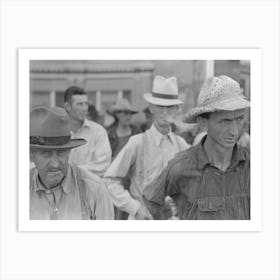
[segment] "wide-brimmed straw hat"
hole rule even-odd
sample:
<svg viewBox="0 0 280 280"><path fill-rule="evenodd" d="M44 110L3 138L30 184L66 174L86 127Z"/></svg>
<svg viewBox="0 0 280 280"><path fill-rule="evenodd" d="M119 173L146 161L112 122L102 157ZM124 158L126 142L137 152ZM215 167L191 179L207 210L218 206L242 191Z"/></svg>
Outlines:
<svg viewBox="0 0 280 280"><path fill-rule="evenodd" d="M134 114L138 113L138 111L132 107L130 103L127 99L123 98L120 98L117 102L108 109L108 113L112 115L113 115L117 112L125 111L127 112L131 112L129 113Z"/></svg>
<svg viewBox="0 0 280 280"><path fill-rule="evenodd" d="M153 84L152 93L145 93L144 95L144 99L148 102L152 104L163 106L169 106L178 105L183 103L183 101L179 100L178 95L178 90L177 81L176 77L165 78L161 76L156 76L153 82Z"/></svg>
<svg viewBox="0 0 280 280"><path fill-rule="evenodd" d="M51 108L45 107L36 107L31 111L30 116L30 149L70 149L86 144L86 139L71 139L71 128L70 121L69 117L67 113L63 108L55 107Z"/></svg>
<svg viewBox="0 0 280 280"><path fill-rule="evenodd" d="M200 91L198 98L198 105L187 113L185 117L185 121L189 123L196 122L198 116L205 113L219 111L232 111L240 109L244 109L250 107L250 102L247 100L245 98L240 87L239 83L227 76L223 75L218 77L212 77L206 80L203 85Z"/></svg>

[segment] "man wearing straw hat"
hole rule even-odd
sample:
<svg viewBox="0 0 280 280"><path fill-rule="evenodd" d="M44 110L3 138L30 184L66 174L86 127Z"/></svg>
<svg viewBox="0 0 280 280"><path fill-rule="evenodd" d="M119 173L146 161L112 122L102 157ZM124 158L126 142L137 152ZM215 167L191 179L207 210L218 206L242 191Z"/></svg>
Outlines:
<svg viewBox="0 0 280 280"><path fill-rule="evenodd" d="M68 163L71 149L76 148L85 144L87 140L81 139L71 139L71 126L69 117L64 109L56 107L55 108L37 107L32 110L30 116L30 156L36 167L30 171L30 219L41 220L51 220L106 219L114 219L114 214L113 205L110 199L106 186L102 183L100 178L87 170Z"/></svg>
<svg viewBox="0 0 280 280"><path fill-rule="evenodd" d="M177 207L179 219L216 220L250 220L250 157L247 149L236 144L238 140L245 121L245 112L251 103L245 99L237 82L226 76L208 78L202 86L198 99L198 106L190 111L186 116L186 122L199 122L207 127L207 134L202 139L199 144L179 154L172 160L153 184L152 192L145 192L146 205L155 219L162 219L160 211L164 204L164 198L167 194L172 197Z"/></svg>
<svg viewBox="0 0 280 280"><path fill-rule="evenodd" d="M142 198L143 191L148 184L156 178L167 164L168 161L173 158L176 153L189 147L185 140L171 132L169 117L175 117L178 112L179 104L184 103L178 97L177 81L175 77L167 78L160 76L156 76L153 83L153 92L144 94L145 100L149 103L149 107L154 116L154 122L151 128L144 133L132 136L114 160L104 176L114 204L121 210L129 213L131 219L152 219L151 215L144 205ZM131 183L129 191L125 189L121 182L127 175L131 178Z"/></svg>

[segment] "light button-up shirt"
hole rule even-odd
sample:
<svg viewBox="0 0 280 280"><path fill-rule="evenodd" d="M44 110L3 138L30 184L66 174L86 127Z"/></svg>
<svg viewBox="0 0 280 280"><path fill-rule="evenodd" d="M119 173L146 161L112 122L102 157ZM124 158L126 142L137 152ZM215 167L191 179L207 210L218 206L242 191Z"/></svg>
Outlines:
<svg viewBox="0 0 280 280"><path fill-rule="evenodd" d="M114 213L113 206L107 188L102 182L100 178L85 170L80 168L79 175L77 175L77 167L69 166L65 177L60 185L50 190L46 189L40 182L37 169L33 169L31 172L30 185L30 220L51 220L55 219L64 220L79 220L83 219L83 212L80 193L78 183L79 182L83 181L83 186L85 189L85 197L86 203L89 209L89 215L94 219L106 220L107 219L114 219ZM77 176L82 176L79 180Z"/></svg>
<svg viewBox="0 0 280 280"><path fill-rule="evenodd" d="M88 142L84 145L71 150L70 156L69 158L70 162L81 167L86 169L91 172L101 177L103 176L109 166L111 162L111 149L110 144L106 130L100 125L92 121L86 119L82 127L76 132L71 132L71 138L75 139L78 138L83 138Z"/></svg>
<svg viewBox="0 0 280 280"><path fill-rule="evenodd" d="M104 178L112 197L113 203L122 210L127 212L133 216L138 210L142 202L142 197L143 191L148 184L156 178L157 178L168 162L170 160L174 157L177 152L187 149L189 146L184 139L176 135L170 131L167 135L162 135L153 124L152 127L144 133L132 136L114 160L105 174ZM131 181L130 191L125 190L121 183L122 179L128 174L130 175Z"/></svg>

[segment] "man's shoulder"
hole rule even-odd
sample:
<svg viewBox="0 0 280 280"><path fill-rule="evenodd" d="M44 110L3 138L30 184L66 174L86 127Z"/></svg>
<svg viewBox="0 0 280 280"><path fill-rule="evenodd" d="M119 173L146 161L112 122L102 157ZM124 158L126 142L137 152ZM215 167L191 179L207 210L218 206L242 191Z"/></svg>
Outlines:
<svg viewBox="0 0 280 280"><path fill-rule="evenodd" d="M85 183L86 187L93 188L99 187L99 186L101 183L101 178L93 173L82 167L72 165L72 169L73 167L76 171L77 176L79 176L79 178L78 179L83 181Z"/></svg>
<svg viewBox="0 0 280 280"><path fill-rule="evenodd" d="M104 132L106 132L106 129L101 125L96 122L92 121L87 119L86 122L86 127L87 125L90 129L94 129L95 131L98 130Z"/></svg>
<svg viewBox="0 0 280 280"><path fill-rule="evenodd" d="M250 161L250 150L246 147L239 144L237 144L238 152L239 153L239 157L245 160L246 161Z"/></svg>
<svg viewBox="0 0 280 280"><path fill-rule="evenodd" d="M185 169L183 170L190 170L197 169L198 163L198 148L199 147L195 146L179 152L174 156L174 158L169 161L168 166L171 169L177 170L183 168Z"/></svg>
<svg viewBox="0 0 280 280"><path fill-rule="evenodd" d="M139 146L142 145L145 131L144 133L141 133L133 135L129 138L129 142L128 140L129 145L135 146Z"/></svg>
<svg viewBox="0 0 280 280"><path fill-rule="evenodd" d="M186 149L191 147L182 136L175 134L174 135L174 136L177 140L180 146L182 146L186 147Z"/></svg>

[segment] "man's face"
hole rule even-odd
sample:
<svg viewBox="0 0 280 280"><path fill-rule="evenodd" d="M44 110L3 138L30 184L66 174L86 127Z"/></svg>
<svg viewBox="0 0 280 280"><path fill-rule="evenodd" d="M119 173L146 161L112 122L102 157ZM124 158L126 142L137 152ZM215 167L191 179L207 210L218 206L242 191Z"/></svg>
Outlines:
<svg viewBox="0 0 280 280"><path fill-rule="evenodd" d="M232 148L238 140L242 130L245 120L245 108L240 110L230 111L223 111L210 113L210 116L208 120L206 120L207 130L207 137L211 137L212 140L224 148Z"/></svg>
<svg viewBox="0 0 280 280"><path fill-rule="evenodd" d="M63 149L61 150L35 150L31 151L31 158L35 165L38 171L41 180L43 184L47 187L54 187L60 183L65 176L67 171L68 166L68 162L70 151L70 149Z"/></svg>
<svg viewBox="0 0 280 280"><path fill-rule="evenodd" d="M116 116L119 121L120 124L123 125L130 125L132 117L132 115L130 111L118 111L117 113L116 111Z"/></svg>
<svg viewBox="0 0 280 280"><path fill-rule="evenodd" d="M82 122L86 119L88 112L88 99L87 95L73 95L71 99L71 104L67 103L68 104L66 107L67 110L71 118L75 120L82 121Z"/></svg>
<svg viewBox="0 0 280 280"><path fill-rule="evenodd" d="M151 104L150 106L150 110L153 115L154 119L154 121L158 126L162 127L166 127L170 125L170 120L175 119L178 112L179 107L178 105L168 106L162 106Z"/></svg>

